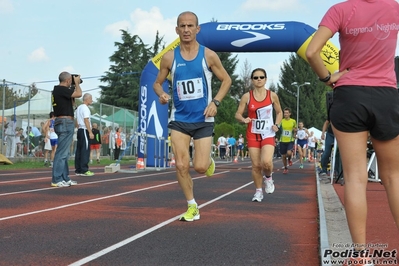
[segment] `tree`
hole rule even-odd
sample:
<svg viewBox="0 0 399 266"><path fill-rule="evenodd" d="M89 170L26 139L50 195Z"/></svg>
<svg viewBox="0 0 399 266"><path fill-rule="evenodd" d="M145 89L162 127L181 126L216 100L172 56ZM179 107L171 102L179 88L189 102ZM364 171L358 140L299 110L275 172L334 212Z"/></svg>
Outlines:
<svg viewBox="0 0 399 266"><path fill-rule="evenodd" d="M240 92L241 96L247 92L251 90L252 86L251 79L252 67L250 63L249 63L247 59L246 58L241 69L240 78L242 82L242 87Z"/></svg>
<svg viewBox="0 0 399 266"><path fill-rule="evenodd" d="M281 69L280 80L281 85L277 85L277 91L280 101L282 109L289 107L292 112L292 118L296 119L297 114L296 110L297 106L297 87L290 84L297 82L298 84L302 84L307 81L311 84L300 87L299 96L299 120L304 122L305 127L313 127L321 128L326 118L326 92L331 90L319 81L317 76L310 67L308 63L297 55L295 54L291 54L288 60L284 62Z"/></svg>
<svg viewBox="0 0 399 266"><path fill-rule="evenodd" d="M32 86L24 86L16 84L10 84L0 85L0 102L3 103L3 89L5 93L5 103L3 107L3 109L9 109L14 107L14 103L16 105L20 105L26 103L27 101L38 93L38 89L34 83L30 85Z"/></svg>
<svg viewBox="0 0 399 266"><path fill-rule="evenodd" d="M138 110L139 96L139 80L141 72L148 62L153 54L148 46L144 44L140 37L136 35L132 36L125 30L121 30L122 34L122 42L114 42L117 49L114 54L110 56L110 61L114 63L100 80L108 86L100 86L101 92L100 102L103 103L133 110ZM158 39L161 43L162 38Z"/></svg>
<svg viewBox="0 0 399 266"><path fill-rule="evenodd" d="M238 62L237 55L233 56L232 53L226 52L219 52L218 55L221 61L223 66L229 74L232 80L232 84L228 93L221 103L221 104L218 108L218 113L215 119L215 123L218 124L223 122L234 123L236 122L233 114L235 114L238 104L239 99L240 95L243 85L242 81L238 77L234 72L235 72ZM214 76L212 79L213 97L216 95L222 83Z"/></svg>

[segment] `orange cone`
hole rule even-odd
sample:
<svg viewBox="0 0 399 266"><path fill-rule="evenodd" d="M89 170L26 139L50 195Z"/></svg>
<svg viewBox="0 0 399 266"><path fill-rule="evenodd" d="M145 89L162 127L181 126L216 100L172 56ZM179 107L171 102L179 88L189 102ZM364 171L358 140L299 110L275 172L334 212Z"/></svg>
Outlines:
<svg viewBox="0 0 399 266"><path fill-rule="evenodd" d="M234 163L237 163L238 161L238 159L236 155L234 158Z"/></svg>
<svg viewBox="0 0 399 266"><path fill-rule="evenodd" d="M145 167L144 163L143 158L138 158L136 165L136 169L144 169Z"/></svg>

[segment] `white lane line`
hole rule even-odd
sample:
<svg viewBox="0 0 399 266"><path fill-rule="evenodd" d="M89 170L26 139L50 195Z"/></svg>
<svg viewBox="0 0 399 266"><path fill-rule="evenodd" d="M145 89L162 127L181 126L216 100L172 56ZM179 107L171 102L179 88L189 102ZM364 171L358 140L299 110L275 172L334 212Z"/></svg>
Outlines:
<svg viewBox="0 0 399 266"><path fill-rule="evenodd" d="M178 182L176 181L172 181L174 182L170 182L163 184L153 186L139 189L125 192L103 197L91 199L83 201L73 203L45 209L14 215L0 218L0 221L8 220L12 219L31 215L36 214L52 211L66 208L93 202L112 198L130 194L143 191L170 185L175 184ZM214 176L217 175L229 172L230 171L226 171L217 173L215 173ZM192 180L205 178L207 176L199 176L201 177L191 178L194 179ZM57 188L60 189L69 189L67 188ZM112 179L115 180L119 180L119 178L117 179Z"/></svg>
<svg viewBox="0 0 399 266"><path fill-rule="evenodd" d="M21 182L34 181L40 180L44 179L51 180L51 172L21 172L23 173L4 174L0 174L0 176L2 176L4 175L8 177L8 176L13 175L17 175L22 176L20 175L35 174L49 174L49 176L45 177L31 178L12 180L0 181L0 184L17 183ZM110 173L98 172L100 173L95 173L96 176L100 176L105 175ZM69 176L76 177L75 173ZM73 172L73 170L70 171Z"/></svg>
<svg viewBox="0 0 399 266"><path fill-rule="evenodd" d="M5 173L1 173L0 171L0 176L11 176L24 174L25 175L31 174L44 173L51 173L51 171L35 171L33 172L21 172Z"/></svg>
<svg viewBox="0 0 399 266"><path fill-rule="evenodd" d="M111 246L91 255L73 263L68 266L78 266L83 265L102 256L128 244L148 234L173 222L178 219L182 214L174 217L148 229L142 232L124 240ZM252 184L253 181L224 194L212 200L202 204L198 206L200 208L204 207L233 193Z"/></svg>
<svg viewBox="0 0 399 266"><path fill-rule="evenodd" d="M150 174L135 176L123 177L111 179L102 180L94 181L83 183L79 183L75 186L80 186L84 185L93 184L99 183L116 181L128 179L133 179L141 177L153 176L157 175L166 174L164 173L152 173L154 174ZM0 194L0 197L3 196L13 195L41 191L53 189L64 189L66 188L51 187L48 187L44 188L29 190L13 192L4 193ZM39 179L35 179L34 178L35 181ZM34 180L32 179L30 179L30 180Z"/></svg>

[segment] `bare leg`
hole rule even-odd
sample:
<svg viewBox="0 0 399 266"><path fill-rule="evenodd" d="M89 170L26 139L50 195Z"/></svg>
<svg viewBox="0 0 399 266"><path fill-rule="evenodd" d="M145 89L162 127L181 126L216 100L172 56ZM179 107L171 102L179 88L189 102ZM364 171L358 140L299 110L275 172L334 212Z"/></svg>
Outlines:
<svg viewBox="0 0 399 266"><path fill-rule="evenodd" d="M252 172L252 177L256 189L262 189L263 176L262 174L261 155L261 150L257 148L248 148L249 151L252 164L252 169L251 174Z"/></svg>
<svg viewBox="0 0 399 266"><path fill-rule="evenodd" d="M392 214L397 227L399 230L399 166L398 162L399 150L399 135L395 139L387 141L379 141L372 138L373 147L377 155L378 167L379 174L386 191L389 205Z"/></svg>
<svg viewBox="0 0 399 266"><path fill-rule="evenodd" d="M271 175L273 171L273 159L274 151L275 147L271 145L266 145L262 147L261 152L261 160L262 170L265 176L271 176Z"/></svg>
<svg viewBox="0 0 399 266"><path fill-rule="evenodd" d="M343 169L345 182L344 193L345 209L349 227L353 243L360 246L366 244L366 226L367 210L366 189L368 180L367 171L367 166L366 147L368 134L367 132L347 133L339 131L334 128L334 132L339 148Z"/></svg>

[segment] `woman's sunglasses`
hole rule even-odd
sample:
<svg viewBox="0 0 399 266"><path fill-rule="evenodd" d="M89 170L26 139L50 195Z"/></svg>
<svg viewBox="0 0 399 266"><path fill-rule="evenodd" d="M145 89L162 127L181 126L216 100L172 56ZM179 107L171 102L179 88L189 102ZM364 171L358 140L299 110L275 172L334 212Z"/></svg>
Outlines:
<svg viewBox="0 0 399 266"><path fill-rule="evenodd" d="M265 79L265 76L254 76L253 79L256 80L261 79Z"/></svg>

